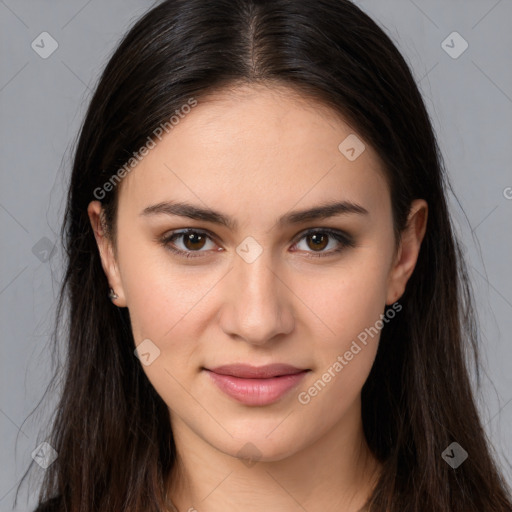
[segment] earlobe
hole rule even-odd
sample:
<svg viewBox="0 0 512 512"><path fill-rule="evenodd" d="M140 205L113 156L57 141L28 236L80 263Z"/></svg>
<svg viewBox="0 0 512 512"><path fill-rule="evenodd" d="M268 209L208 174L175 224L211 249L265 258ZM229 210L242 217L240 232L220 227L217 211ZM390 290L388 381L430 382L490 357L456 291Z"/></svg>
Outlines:
<svg viewBox="0 0 512 512"><path fill-rule="evenodd" d="M421 247L422 242L426 231L428 211L428 204L422 199L417 199L411 203L411 206L406 227L402 233L402 237L395 261L389 275L388 284L388 293L386 299L386 305L390 305L397 301L403 294L407 283L415 268Z"/></svg>
<svg viewBox="0 0 512 512"><path fill-rule="evenodd" d="M109 284L109 289L108 296L116 306L122 307L126 307L123 289L120 278L118 266L115 259L112 243L107 234L104 216L104 212L101 202L97 201L92 201L88 206L87 211L96 241L103 269Z"/></svg>

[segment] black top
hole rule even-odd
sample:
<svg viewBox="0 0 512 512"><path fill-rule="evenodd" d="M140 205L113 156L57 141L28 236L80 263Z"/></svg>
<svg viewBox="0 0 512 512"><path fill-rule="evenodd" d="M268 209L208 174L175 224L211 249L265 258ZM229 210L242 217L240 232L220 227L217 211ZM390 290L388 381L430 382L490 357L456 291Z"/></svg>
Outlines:
<svg viewBox="0 0 512 512"><path fill-rule="evenodd" d="M60 503L60 498L56 497L58 498L53 498L41 504L36 508L34 512L61 512Z"/></svg>

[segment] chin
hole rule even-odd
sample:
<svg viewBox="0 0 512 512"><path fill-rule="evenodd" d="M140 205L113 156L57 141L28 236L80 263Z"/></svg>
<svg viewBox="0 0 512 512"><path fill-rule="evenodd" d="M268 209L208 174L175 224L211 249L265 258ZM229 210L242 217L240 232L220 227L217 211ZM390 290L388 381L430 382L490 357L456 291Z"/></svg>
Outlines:
<svg viewBox="0 0 512 512"><path fill-rule="evenodd" d="M252 424L251 428L224 426L233 436L222 436L222 439L205 439L216 449L226 454L247 462L247 466L256 461L261 462L270 462L283 460L297 452L307 444L307 440L304 435L304 430L297 427L295 431L291 422L284 427L282 417L277 420L263 422L259 425Z"/></svg>

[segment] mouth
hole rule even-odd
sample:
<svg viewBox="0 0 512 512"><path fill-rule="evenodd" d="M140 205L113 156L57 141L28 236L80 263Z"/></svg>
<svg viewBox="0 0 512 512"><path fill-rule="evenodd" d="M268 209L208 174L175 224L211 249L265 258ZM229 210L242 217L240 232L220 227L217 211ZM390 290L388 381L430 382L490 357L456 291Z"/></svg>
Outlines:
<svg viewBox="0 0 512 512"><path fill-rule="evenodd" d="M277 401L298 385L298 384L311 369L302 369L286 364L275 364L258 367L243 364L225 365L210 369L202 368L209 376L214 384L224 393L240 403L247 405L258 406L269 405Z"/></svg>

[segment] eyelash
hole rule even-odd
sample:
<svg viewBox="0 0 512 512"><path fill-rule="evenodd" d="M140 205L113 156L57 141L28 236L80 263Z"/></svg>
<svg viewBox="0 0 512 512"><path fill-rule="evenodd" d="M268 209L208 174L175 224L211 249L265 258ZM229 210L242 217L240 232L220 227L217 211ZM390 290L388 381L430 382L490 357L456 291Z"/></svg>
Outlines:
<svg viewBox="0 0 512 512"><path fill-rule="evenodd" d="M337 249L326 252L311 252L308 257L328 257L339 253L349 247L355 247L354 240L349 236L341 232L327 228L310 229L303 233L301 237L293 244L295 245L308 236L316 234L326 234L333 237L341 246ZM176 239L192 233L207 237L208 239L213 240L208 232L194 229L187 229L185 230L171 233L164 236L159 239L160 244L172 253L181 257L192 258L203 256L200 254L208 251L184 251L173 246L172 242Z"/></svg>

